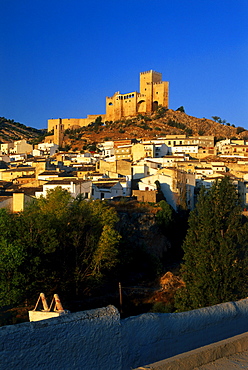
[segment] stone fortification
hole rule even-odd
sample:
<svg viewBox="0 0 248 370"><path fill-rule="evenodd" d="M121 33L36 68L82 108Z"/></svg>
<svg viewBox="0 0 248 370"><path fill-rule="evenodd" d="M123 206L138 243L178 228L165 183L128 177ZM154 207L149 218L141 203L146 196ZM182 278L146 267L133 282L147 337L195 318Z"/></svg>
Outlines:
<svg viewBox="0 0 248 370"><path fill-rule="evenodd" d="M106 114L101 114L102 122L111 121L115 121L127 117L134 116L140 113L145 114L155 112L159 105L161 105L168 108L169 82L162 81L162 74L151 70L149 71L140 73L140 92L133 92L126 94L122 94L118 91L111 97L106 97ZM86 126L95 121L95 119L100 115L88 115L87 118L78 119L70 118L71 119L66 118L48 119L48 132L54 131L54 143L60 145L62 144L63 138L63 132L67 129L72 129Z"/></svg>
<svg viewBox="0 0 248 370"><path fill-rule="evenodd" d="M161 105L168 108L169 82L162 82L162 74L151 70L152 71L142 72L140 74L140 92L133 92L126 94L120 94L120 92L116 92L112 97L106 97L106 121L115 121L127 117L134 116L140 113L141 114L152 113Z"/></svg>

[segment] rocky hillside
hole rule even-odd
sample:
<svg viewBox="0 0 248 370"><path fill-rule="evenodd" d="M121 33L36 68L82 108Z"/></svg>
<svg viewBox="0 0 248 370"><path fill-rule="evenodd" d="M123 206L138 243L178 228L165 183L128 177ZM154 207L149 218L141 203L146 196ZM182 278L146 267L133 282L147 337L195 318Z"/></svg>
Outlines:
<svg viewBox="0 0 248 370"><path fill-rule="evenodd" d="M4 143L7 142L11 142L22 139L26 139L28 141L32 141L36 139L40 138L45 135L45 130L39 130L34 128L28 127L23 124L22 124L13 120L6 119L5 117L0 117L0 142Z"/></svg>
<svg viewBox="0 0 248 370"><path fill-rule="evenodd" d="M241 139L248 138L248 131L241 127L236 127L224 121L221 123L209 119L190 116L181 111L167 110L161 107L157 112L149 116L141 115L113 122L108 122L104 125L97 123L93 123L89 126L73 130L66 130L65 143L73 148L81 149L90 144L110 140L114 140L130 138L142 138L149 139L159 137L170 134L176 135L185 134L189 136L208 135L214 135L217 139L226 138L237 138Z"/></svg>

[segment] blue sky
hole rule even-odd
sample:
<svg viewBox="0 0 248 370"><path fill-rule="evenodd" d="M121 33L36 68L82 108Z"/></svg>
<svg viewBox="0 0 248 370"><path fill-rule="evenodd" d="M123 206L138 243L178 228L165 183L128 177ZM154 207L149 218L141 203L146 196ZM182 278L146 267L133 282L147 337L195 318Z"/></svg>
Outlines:
<svg viewBox="0 0 248 370"><path fill-rule="evenodd" d="M187 114L201 118L206 117L218 116L230 123L248 128L248 0L141 0L21 0L0 0L1 11L0 54L1 87L0 92L0 115L35 128L46 128L48 118L84 118L88 114L98 114L105 113L105 96L111 96L117 91L124 93L139 90L139 73L152 69L162 73L164 81L170 81L169 107L174 110L183 105Z"/></svg>

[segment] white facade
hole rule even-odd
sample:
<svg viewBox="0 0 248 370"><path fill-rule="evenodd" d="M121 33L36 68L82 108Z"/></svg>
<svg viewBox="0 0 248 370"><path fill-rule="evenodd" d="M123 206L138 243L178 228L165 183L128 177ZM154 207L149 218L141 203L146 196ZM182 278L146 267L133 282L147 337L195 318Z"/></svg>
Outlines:
<svg viewBox="0 0 248 370"><path fill-rule="evenodd" d="M145 161L141 161L141 162L132 165L133 175L133 179L135 180L140 179L149 175L150 174L148 165L143 162Z"/></svg>
<svg viewBox="0 0 248 370"><path fill-rule="evenodd" d="M22 160L26 159L27 155L23 153L24 154L10 154L9 157L11 162L14 161L24 161Z"/></svg>
<svg viewBox="0 0 248 370"><path fill-rule="evenodd" d="M179 146L174 146L170 148L172 154L176 153L180 153L197 154L198 152L198 145L177 145Z"/></svg>
<svg viewBox="0 0 248 370"><path fill-rule="evenodd" d="M43 151L44 154L49 154L47 155L53 156L58 150L59 146L57 144L51 143L39 143L38 145L38 149L42 151Z"/></svg>
<svg viewBox="0 0 248 370"><path fill-rule="evenodd" d="M43 185L43 191L41 192L36 192L35 195L37 197L43 196L46 197L47 193L47 191L52 190L53 190L57 187L61 187L61 188L66 190L70 193L73 198L75 198L80 194L87 199L91 198L92 185L91 181L77 180L73 180L69 179L71 180L53 180Z"/></svg>
<svg viewBox="0 0 248 370"><path fill-rule="evenodd" d="M29 145L26 140L22 139L23 140L14 141L14 146L11 148L9 148L9 152L12 153L18 154L25 153L31 153L33 149L33 147L30 143Z"/></svg>
<svg viewBox="0 0 248 370"><path fill-rule="evenodd" d="M78 153L76 157L72 158L73 163L84 164L93 164L97 161L96 157L94 157L91 153L87 152L85 153L79 154Z"/></svg>
<svg viewBox="0 0 248 370"><path fill-rule="evenodd" d="M100 150L103 157L109 157L113 156L115 151L114 150L114 141L106 141L102 143L100 143L97 145L99 149Z"/></svg>
<svg viewBox="0 0 248 370"><path fill-rule="evenodd" d="M120 182L101 181L92 183L92 199L96 200L97 199L110 199L114 197L125 196L126 190L126 188L124 192L122 186Z"/></svg>
<svg viewBox="0 0 248 370"><path fill-rule="evenodd" d="M14 148L14 144L13 142L11 143L2 143L0 146L2 153L7 154L9 153L10 149L13 149Z"/></svg>
<svg viewBox="0 0 248 370"><path fill-rule="evenodd" d="M148 191L157 189L156 180L158 180L160 184L161 190L168 203L176 210L177 208L178 189L178 185L181 184L185 185L186 193L186 197L187 205L189 209L194 209L194 198L195 178L194 174L180 173L182 172L178 171L178 178L175 178L176 174L174 170L169 171L165 169L166 173L158 172L154 175L143 178L139 181L138 185L140 190Z"/></svg>

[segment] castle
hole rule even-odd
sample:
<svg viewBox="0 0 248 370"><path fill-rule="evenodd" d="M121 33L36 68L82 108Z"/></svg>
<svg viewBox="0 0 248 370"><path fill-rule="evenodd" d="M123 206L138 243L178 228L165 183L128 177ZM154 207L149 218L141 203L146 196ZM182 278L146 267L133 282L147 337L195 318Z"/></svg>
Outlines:
<svg viewBox="0 0 248 370"><path fill-rule="evenodd" d="M119 120L126 117L135 116L138 114L149 114L155 111L159 105L168 108L169 82L162 81L162 74L152 70L140 73L140 92L133 92L125 94L121 94L120 92L116 92L112 97L106 97L106 114L94 115L88 115L87 118L76 119L72 118L68 119L48 119L48 132L54 130L54 142L59 145L61 145L63 138L63 132L67 129L71 129L86 126L95 121L96 117L102 116L102 122Z"/></svg>
<svg viewBox="0 0 248 370"><path fill-rule="evenodd" d="M117 92L111 97L106 97L106 121L113 121L118 120L124 117L133 116L138 114L151 113L157 109L158 105L161 105L168 108L168 98L169 82L162 82L162 74L151 70L152 71L142 72L140 74L140 92L133 92L126 94L121 94Z"/></svg>

